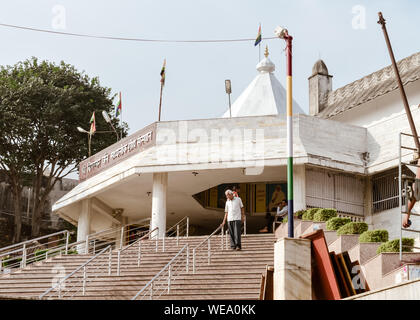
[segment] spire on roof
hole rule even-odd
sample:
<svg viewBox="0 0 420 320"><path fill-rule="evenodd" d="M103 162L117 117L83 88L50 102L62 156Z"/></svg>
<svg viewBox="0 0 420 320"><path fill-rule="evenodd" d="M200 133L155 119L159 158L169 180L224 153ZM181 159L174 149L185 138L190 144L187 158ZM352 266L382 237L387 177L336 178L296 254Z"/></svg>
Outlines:
<svg viewBox="0 0 420 320"><path fill-rule="evenodd" d="M286 91L274 75L275 67L274 63L268 58L268 47L266 47L264 57L257 65L258 74L250 84L234 102L231 107L232 117L252 116L273 115L277 115L286 114ZM298 104L293 99L293 114L304 113ZM230 117L229 108L222 117Z"/></svg>
<svg viewBox="0 0 420 320"><path fill-rule="evenodd" d="M312 69L312 76L315 75L319 74L324 75L328 75L328 69L323 60L319 59L314 65Z"/></svg>
<svg viewBox="0 0 420 320"><path fill-rule="evenodd" d="M264 54L265 58L258 63L256 68L259 72L263 73L267 72L271 73L275 71L275 66L273 62L268 58L269 53L268 50L268 46L266 46L265 52Z"/></svg>
<svg viewBox="0 0 420 320"><path fill-rule="evenodd" d="M267 59L269 54L268 49L268 45L266 45L266 46L264 55Z"/></svg>

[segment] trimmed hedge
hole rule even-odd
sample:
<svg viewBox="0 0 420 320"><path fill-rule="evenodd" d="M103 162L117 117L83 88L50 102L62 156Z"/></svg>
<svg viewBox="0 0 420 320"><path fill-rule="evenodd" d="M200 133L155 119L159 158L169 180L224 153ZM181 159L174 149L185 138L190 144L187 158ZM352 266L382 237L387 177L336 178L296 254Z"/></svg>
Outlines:
<svg viewBox="0 0 420 320"><path fill-rule="evenodd" d="M386 230L373 230L369 231L366 231L360 235L359 240L360 243L379 242L387 242L389 237L388 231Z"/></svg>
<svg viewBox="0 0 420 320"><path fill-rule="evenodd" d="M368 230L368 226L366 223L362 222L351 222L342 226L337 230L337 234L339 235L356 234L361 234L366 231Z"/></svg>
<svg viewBox="0 0 420 320"><path fill-rule="evenodd" d="M295 215L298 219L302 219L303 214L308 210L301 210L296 212L295 211Z"/></svg>
<svg viewBox="0 0 420 320"><path fill-rule="evenodd" d="M302 220L312 221L314 217L314 214L320 209L322 208L310 208L312 209L307 209L305 213L302 216Z"/></svg>
<svg viewBox="0 0 420 320"><path fill-rule="evenodd" d="M325 222L332 218L337 217L337 210L335 209L320 209L314 214L313 219L313 221L316 222Z"/></svg>
<svg viewBox="0 0 420 320"><path fill-rule="evenodd" d="M330 219L329 219L326 224L326 230L331 231L336 231L341 227L349 223L351 223L351 219L350 218L346 218L334 217Z"/></svg>
<svg viewBox="0 0 420 320"><path fill-rule="evenodd" d="M398 238L394 240L390 241L384 243L379 246L377 250L377 254L379 254L383 252L399 252L399 246L400 242ZM403 244L402 251L405 252L413 252L414 240L413 238L402 238L402 246Z"/></svg>

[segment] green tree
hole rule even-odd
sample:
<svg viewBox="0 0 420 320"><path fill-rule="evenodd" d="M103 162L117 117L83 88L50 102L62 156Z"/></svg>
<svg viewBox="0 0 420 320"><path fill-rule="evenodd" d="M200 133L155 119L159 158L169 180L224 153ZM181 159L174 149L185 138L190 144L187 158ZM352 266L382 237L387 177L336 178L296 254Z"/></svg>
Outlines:
<svg viewBox="0 0 420 320"><path fill-rule="evenodd" d="M77 131L77 125L89 130L89 121L95 110L97 130L111 130L100 114L104 110L112 115L114 109L113 100L115 96L111 96L111 89L101 86L97 77L91 78L83 72L79 72L72 66L63 62L57 64L32 58L11 66L1 67L0 72L0 130L2 134L0 140L0 165L7 173L13 191L15 211L15 222L20 224L20 195L25 175L31 175L34 194L34 205L32 219L32 236L39 236L41 216L49 195L58 180L78 170L78 164L88 155L87 135ZM92 138L92 154L116 142L115 133L108 133ZM123 129L123 136L127 135L127 124L120 125L118 120L113 117L112 122L119 133Z"/></svg>

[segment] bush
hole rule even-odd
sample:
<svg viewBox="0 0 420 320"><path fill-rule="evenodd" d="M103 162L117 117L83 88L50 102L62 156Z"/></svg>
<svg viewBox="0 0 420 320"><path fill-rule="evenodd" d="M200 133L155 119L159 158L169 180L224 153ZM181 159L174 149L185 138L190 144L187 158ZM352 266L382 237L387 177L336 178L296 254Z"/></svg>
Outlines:
<svg viewBox="0 0 420 320"><path fill-rule="evenodd" d="M366 231L360 235L359 240L360 243L377 242L387 242L389 237L388 232L387 230L374 230L370 231Z"/></svg>
<svg viewBox="0 0 420 320"><path fill-rule="evenodd" d="M362 222L351 222L342 226L337 230L337 234L339 235L356 234L361 234L366 231L368 230L368 226L366 223Z"/></svg>
<svg viewBox="0 0 420 320"><path fill-rule="evenodd" d="M282 223L285 224L288 222L288 217L287 216L283 218Z"/></svg>
<svg viewBox="0 0 420 320"><path fill-rule="evenodd" d="M312 221L315 213L321 208L310 208L312 209L307 209L305 213L302 215L302 219L305 220Z"/></svg>
<svg viewBox="0 0 420 320"><path fill-rule="evenodd" d="M296 212L295 211L295 215L298 219L302 219L303 214L308 210L301 210Z"/></svg>
<svg viewBox="0 0 420 320"><path fill-rule="evenodd" d="M379 254L383 252L399 252L399 246L400 242L398 238L394 240L390 241L384 243L379 246L377 250L377 254ZM405 252L413 252L414 240L413 238L402 238L402 246L403 244L402 251Z"/></svg>
<svg viewBox="0 0 420 320"><path fill-rule="evenodd" d="M316 222L325 222L332 218L336 217L337 215L337 210L335 209L320 209L314 214L313 219L313 221Z"/></svg>
<svg viewBox="0 0 420 320"><path fill-rule="evenodd" d="M330 219L329 219L326 224L326 230L332 231L336 231L341 227L349 223L351 223L351 219L350 218L346 218L334 217Z"/></svg>
<svg viewBox="0 0 420 320"><path fill-rule="evenodd" d="M34 254L35 258L35 261L40 261L45 259L46 253L49 251L46 249L39 249L41 250L36 250Z"/></svg>

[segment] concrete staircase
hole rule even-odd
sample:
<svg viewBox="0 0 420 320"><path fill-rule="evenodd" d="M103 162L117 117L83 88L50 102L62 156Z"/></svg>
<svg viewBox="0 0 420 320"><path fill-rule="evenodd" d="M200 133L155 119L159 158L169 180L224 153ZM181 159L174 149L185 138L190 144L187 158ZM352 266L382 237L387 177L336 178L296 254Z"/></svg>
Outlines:
<svg viewBox="0 0 420 320"><path fill-rule="evenodd" d="M402 271L415 265L420 265L420 252L407 253L403 253L402 264L399 259L399 253L388 253L376 254L377 249L381 243L359 243L359 235L344 235L338 236L335 231L329 231L325 230L327 224L318 222L305 221L298 219L294 219L294 236L299 237L319 229L323 229L328 247L329 251L338 254L347 251L352 262L358 261L365 276L368 284L371 290L379 289L392 285L397 284ZM276 239L283 237L287 237L288 231L287 224L282 224L276 229L275 234Z"/></svg>
<svg viewBox="0 0 420 320"><path fill-rule="evenodd" d="M162 295L160 299L258 299L259 295L261 274L265 271L266 265L273 266L274 252L274 234L248 235L242 237L243 244L241 251L221 250L221 236L212 237L211 244L212 251L211 265L201 263L193 275L191 267L189 273L184 272L178 275L171 285L171 290L169 294ZM184 244L188 243L191 249L206 238L205 236L187 238L181 237L178 246L175 238L168 238L165 242L165 253L160 246L159 251L155 253L155 241L142 241L142 255L140 267L137 266L137 258L138 248L136 244L125 251L122 256L119 277L117 273L117 251L112 252L112 276L108 275L108 261L109 254L105 254L100 267L95 267L95 277L91 277L92 271L88 271L88 282L85 295L82 295L81 280L73 285L79 290L72 299L130 299L141 289L165 266ZM11 298L36 298L52 286L54 279L62 278L70 273L94 255L77 254L52 258L42 262L32 264L18 271L0 276L0 299ZM190 267L192 264L192 257L190 253Z"/></svg>

